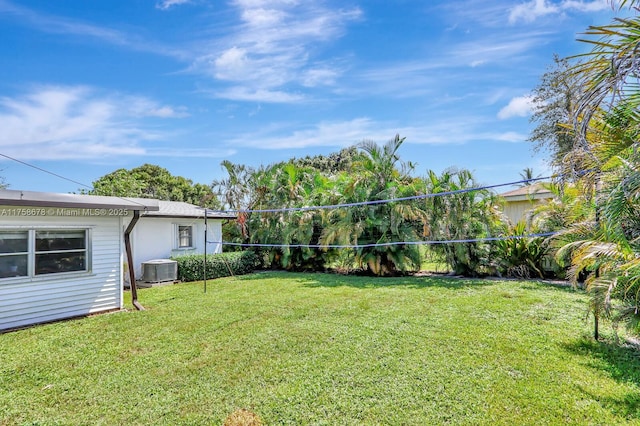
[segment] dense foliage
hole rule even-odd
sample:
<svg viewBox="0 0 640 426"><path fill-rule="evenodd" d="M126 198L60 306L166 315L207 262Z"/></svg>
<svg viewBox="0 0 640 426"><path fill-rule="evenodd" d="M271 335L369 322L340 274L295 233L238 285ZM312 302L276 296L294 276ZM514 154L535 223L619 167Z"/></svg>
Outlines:
<svg viewBox="0 0 640 426"><path fill-rule="evenodd" d="M496 244L498 254L496 267L501 275L514 278L545 278L545 260L548 253L548 244L543 237L526 237L527 230L525 222L519 222L510 229L510 238L497 241Z"/></svg>
<svg viewBox="0 0 640 426"><path fill-rule="evenodd" d="M242 252L235 252L212 254L206 256L206 279L212 279L222 277L247 274L251 272L255 269L257 262L255 254L251 251L244 251ZM172 258L177 262L178 270L178 279L182 281L189 282L201 280L205 279L204 272L205 268L203 255L185 255Z"/></svg>
<svg viewBox="0 0 640 426"><path fill-rule="evenodd" d="M297 159L260 168L251 168L226 161L222 164L229 177L214 182L213 187L228 208L240 210L238 222L226 225L224 239L254 247L265 267L312 271L332 269L351 271L355 269L375 275L396 275L418 270L423 260L419 242L427 240L480 239L497 235L506 230L498 210L496 197L487 191L466 191L479 185L468 170L447 170L440 176L431 170L425 178L414 176L415 165L401 160L399 152L404 140L398 135L382 146L368 140L335 154ZM436 245L434 249L459 274L478 276L494 272L495 245L483 242ZM420 199L415 196L459 190L459 193ZM326 209L299 209L305 206L341 205L345 207ZM385 202L390 199L405 199L401 201Z"/></svg>
<svg viewBox="0 0 640 426"><path fill-rule="evenodd" d="M549 156L549 164L556 169L560 169L567 155L571 150L574 144L574 133L571 124L571 119L581 94L581 88L574 74L570 72L570 63L567 59L554 56L554 65L541 78L540 84L533 89L532 98L533 112L530 121L536 125L532 131L529 139L534 145L536 151L546 152Z"/></svg>
<svg viewBox="0 0 640 426"><path fill-rule="evenodd" d="M127 197L152 198L169 201L182 201L209 208L219 208L219 203L210 186L193 182L181 176L174 176L167 170L156 165L146 164L129 170L119 169L100 178L93 182L93 190L80 192L91 195L101 195Z"/></svg>
<svg viewBox="0 0 640 426"><path fill-rule="evenodd" d="M427 192L434 194L451 193L445 196L434 196L425 200L425 208L429 213L426 231L431 240L448 241L480 240L505 234L506 226L498 208L498 201L494 195L487 190L468 190L479 186L469 171L451 169L443 172L440 176L430 170L426 183ZM468 241L449 244L437 244L432 248L437 252L442 254L455 273L470 276L487 275L495 273L495 259L498 255L495 244L483 241Z"/></svg>

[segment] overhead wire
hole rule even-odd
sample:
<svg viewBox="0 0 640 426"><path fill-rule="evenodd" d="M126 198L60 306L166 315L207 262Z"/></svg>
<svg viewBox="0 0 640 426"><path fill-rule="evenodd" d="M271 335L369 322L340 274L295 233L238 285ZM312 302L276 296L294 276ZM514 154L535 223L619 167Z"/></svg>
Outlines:
<svg viewBox="0 0 640 426"><path fill-rule="evenodd" d="M466 243L499 241L528 238L547 237L556 235L556 232L530 234L463 239L406 241L360 244L278 244L256 243L239 243L219 241L206 241L207 244L215 244L247 248L298 248L321 249L354 249L408 245L434 245L454 243ZM218 213L284 213L302 211L310 211L343 208L367 205L374 205L439 197L492 189L500 187L509 186L559 178L560 174L550 176L524 179L517 181L456 190L416 195L412 196L350 203L273 209L252 209L212 210Z"/></svg>
<svg viewBox="0 0 640 426"><path fill-rule="evenodd" d="M0 156L23 165L29 167L56 177L92 190L93 190L93 187L66 177L61 175L45 169L26 162L15 158L5 154L0 153Z"/></svg>
<svg viewBox="0 0 640 426"><path fill-rule="evenodd" d="M561 175L553 175L551 176L534 178L505 183L448 191L434 193L422 194L412 196L377 200L371 200L359 202L345 203L326 205L281 208L269 209L246 209L210 210L217 213L268 213L295 212L321 210L351 207L371 205L384 204L394 202L408 201L422 199L432 198L442 196L459 194L502 187L553 179Z"/></svg>
<svg viewBox="0 0 640 426"><path fill-rule="evenodd" d="M356 248L354 249L406 245L433 245L455 243L468 243L498 241L531 238L554 236L558 232L547 232L545 233L536 233L521 235L476 238L464 239L442 240L431 240L405 241L378 243L358 244L281 244L245 243L238 243L219 241L207 241L208 244L217 244L240 247L288 248L331 249L345 249Z"/></svg>
<svg viewBox="0 0 640 426"><path fill-rule="evenodd" d="M517 181L456 190L379 200L337 204L273 209L240 209L218 210L204 208L204 216L207 212L232 214L243 213L276 213L285 212L308 211L382 204L431 198L442 196L459 194L540 181L559 177L559 175L525 179ZM483 242L527 238L543 237L555 235L554 232L523 235L466 239L409 241L345 245L327 244L272 244L250 243L238 243L219 241L206 241L207 244L214 244L244 247L266 247L275 248L279 247L300 248L312 248L323 249L334 248L338 249L345 248L364 248L406 245L431 245L451 243L462 243ZM91 190L93 187L51 171L4 154L0 152L0 156L23 165ZM126 201L143 206L145 205L129 197L114 196Z"/></svg>
<svg viewBox="0 0 640 426"><path fill-rule="evenodd" d="M93 187L61 175L57 173L51 171L15 158L0 152L0 156L23 165L64 180L81 186L90 190L94 190ZM128 202L139 205L146 208L146 205L131 198L130 197L114 196L115 197Z"/></svg>

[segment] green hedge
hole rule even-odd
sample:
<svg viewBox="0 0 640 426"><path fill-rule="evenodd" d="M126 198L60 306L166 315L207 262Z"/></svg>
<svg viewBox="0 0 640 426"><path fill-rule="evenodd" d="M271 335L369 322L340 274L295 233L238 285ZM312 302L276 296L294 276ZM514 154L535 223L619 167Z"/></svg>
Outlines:
<svg viewBox="0 0 640 426"><path fill-rule="evenodd" d="M211 279L233 275L241 275L253 272L257 262L257 256L251 251L243 251L241 252L231 252L207 255L206 267L207 275L207 279ZM177 261L178 267L178 279L184 282L198 281L204 279L204 274L203 255L187 255L174 257L173 260Z"/></svg>

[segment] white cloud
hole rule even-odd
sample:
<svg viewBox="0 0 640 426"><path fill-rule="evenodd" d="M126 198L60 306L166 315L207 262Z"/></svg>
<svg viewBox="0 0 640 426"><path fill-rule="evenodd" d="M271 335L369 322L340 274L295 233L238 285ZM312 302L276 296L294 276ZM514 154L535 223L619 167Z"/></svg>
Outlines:
<svg viewBox="0 0 640 426"><path fill-rule="evenodd" d="M533 97L528 95L523 96L512 98L509 103L498 112L497 117L502 120L507 119L513 117L525 117L529 115L532 111L532 107Z"/></svg>
<svg viewBox="0 0 640 426"><path fill-rule="evenodd" d="M314 69L310 69L304 72L301 77L302 79L302 84L307 87L313 87L325 85L330 85L334 84L339 73L337 70L328 68L316 68Z"/></svg>
<svg viewBox="0 0 640 426"><path fill-rule="evenodd" d="M186 107L181 107L175 108L168 106L159 106L159 107L148 110L146 115L151 117L166 118L180 118L187 117L190 115L186 111Z"/></svg>
<svg viewBox="0 0 640 426"><path fill-rule="evenodd" d="M156 3L156 8L163 10L167 10L172 7L175 6L188 3L191 1L189 0L163 0Z"/></svg>
<svg viewBox="0 0 640 426"><path fill-rule="evenodd" d="M161 157L186 158L227 158L237 153L237 151L233 149L201 148L188 149L180 148L148 148L145 153L146 156Z"/></svg>
<svg viewBox="0 0 640 426"><path fill-rule="evenodd" d="M522 142L527 140L528 136L526 134L510 131L501 133L494 135L494 139L499 141L517 143Z"/></svg>
<svg viewBox="0 0 640 426"><path fill-rule="evenodd" d="M381 130L377 124L368 118L364 117L347 121L327 122L322 122L305 129L292 131L289 135L255 134L244 135L234 141L232 145L251 146L258 147L262 149L296 149L317 146L349 146L366 139L378 140L382 135ZM389 139L394 133L386 133L383 140ZM268 129L266 133L271 133L272 129Z"/></svg>
<svg viewBox="0 0 640 426"><path fill-rule="evenodd" d="M257 8L244 9L241 14L242 20L246 22L249 26L266 28L273 27L280 24L287 16L287 14L280 10Z"/></svg>
<svg viewBox="0 0 640 426"><path fill-rule="evenodd" d="M550 0L531 0L511 8L509 16L509 23L514 24L520 21L527 22L532 22L541 17L552 14L560 14L567 11L572 10L585 13L590 12L597 12L605 10L610 7L607 0L566 0L555 3Z"/></svg>
<svg viewBox="0 0 640 426"><path fill-rule="evenodd" d="M361 117L345 121L326 121L301 129L288 130L279 126L267 128L260 132L243 134L230 141L231 146L245 146L267 150L300 149L311 147L342 147L354 145L364 140L383 142L388 140L397 134L406 138L407 144L431 144L435 145L472 143L481 141L517 143L524 142L528 136L512 131L486 131L486 121L483 117L463 116L457 116L453 118L436 120L433 124L422 126L398 126L394 123L388 122L379 122L367 117Z"/></svg>
<svg viewBox="0 0 640 426"><path fill-rule="evenodd" d="M186 112L179 108L163 106L145 98L128 96L99 94L95 89L79 86L47 86L37 88L28 93L18 97L0 97L0 126L3 130L0 134L0 148L3 153L25 159L79 159L98 158L106 156L142 155L146 153L143 143L160 139L162 134L152 130L142 121L144 117L158 118L177 117Z"/></svg>
<svg viewBox="0 0 640 426"><path fill-rule="evenodd" d="M531 1L517 5L511 9L509 17L509 23L513 24L521 20L525 22L531 22L542 16L558 13L561 10L558 6L547 0L531 0Z"/></svg>
<svg viewBox="0 0 640 426"><path fill-rule="evenodd" d="M594 0L590 1L580 0L566 0L561 3L561 8L567 10L571 9L576 10L582 12L597 12L609 9L611 9L611 5L608 0Z"/></svg>
<svg viewBox="0 0 640 426"><path fill-rule="evenodd" d="M256 89L240 86L236 86L220 91L212 92L211 95L215 97L224 99L242 101L273 103L296 103L305 99L301 94L291 93L282 91L263 89Z"/></svg>
<svg viewBox="0 0 640 426"><path fill-rule="evenodd" d="M229 35L217 40L207 47L208 52L199 56L192 64L191 70L207 74L220 82L230 84L229 89L215 92L224 98L243 101L259 99L264 101L263 95L273 94L277 97L270 102L298 102L301 96L296 92L305 87L334 84L343 70L325 63L319 64L315 59L314 49L317 45L335 40L342 35L347 22L357 19L363 14L359 9L339 10L326 8L319 2L304 2L293 0L237 0L231 4L237 8L240 23L225 30Z"/></svg>
<svg viewBox="0 0 640 426"><path fill-rule="evenodd" d="M247 50L235 46L226 50L218 57L214 60L215 76L220 79L232 80L238 78L239 74L246 75L248 62L247 55Z"/></svg>
<svg viewBox="0 0 640 426"><path fill-rule="evenodd" d="M126 98L126 103L124 106L127 110L129 115L136 117L146 117L169 118L182 118L190 116L185 106L174 107L166 105L161 105L147 98L131 96Z"/></svg>

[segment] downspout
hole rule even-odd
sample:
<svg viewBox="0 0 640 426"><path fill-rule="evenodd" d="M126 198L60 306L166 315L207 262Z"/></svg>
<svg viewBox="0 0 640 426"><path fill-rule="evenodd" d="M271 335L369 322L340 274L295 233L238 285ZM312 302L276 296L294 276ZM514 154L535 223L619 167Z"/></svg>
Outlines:
<svg viewBox="0 0 640 426"><path fill-rule="evenodd" d="M137 292L135 275L135 271L133 265L133 259L131 246L130 239L130 234L138 221L140 216L139 210L133 210L133 217L129 224L124 233L125 251L126 249L127 260L129 267L129 272L130 286L132 298L132 304L136 309L142 311L146 309L138 302L137 297Z"/></svg>

